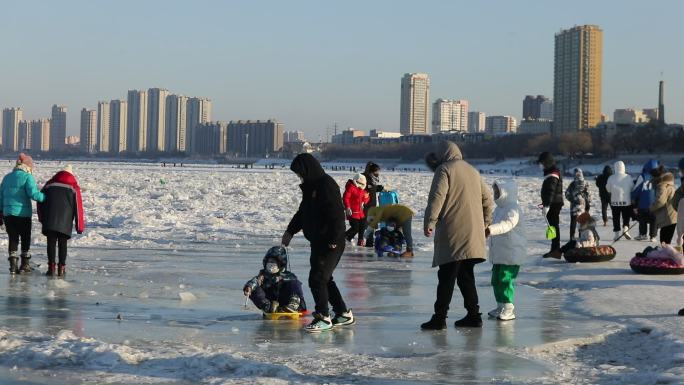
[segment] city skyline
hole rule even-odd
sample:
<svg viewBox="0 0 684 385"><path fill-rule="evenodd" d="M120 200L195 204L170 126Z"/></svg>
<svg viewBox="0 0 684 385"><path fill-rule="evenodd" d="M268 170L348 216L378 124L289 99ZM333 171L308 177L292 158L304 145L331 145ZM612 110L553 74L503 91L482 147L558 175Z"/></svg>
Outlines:
<svg viewBox="0 0 684 385"><path fill-rule="evenodd" d="M521 119L520 98L528 94L553 95L553 35L574 25L597 24L604 32L604 47L602 112L610 116L616 108L657 108L657 81L662 77L667 83L668 122L684 122L684 76L677 68L684 54L675 48L677 16L684 13L684 4L672 1L658 1L659 22L647 28L635 29L622 21L626 16L640 12L641 2L624 1L619 5L582 1L565 4L536 4L532 7L501 1L496 5L431 3L423 9L405 7L401 1L364 3L364 14L358 14L355 4L335 5L307 3L309 12L302 12L303 3L297 6L266 2L267 7L250 4L212 4L209 8L168 1L168 13L154 14L155 1L142 4L126 1L111 5L76 1L59 3L28 1L6 4L7 14L30 14L38 21L33 29L22 28L18 18L9 18L0 28L6 39L6 50L18 59L3 62L0 107L22 106L26 120L49 117L52 104L68 106L67 135L78 134L79 111L84 107L93 109L99 100L126 99L121 90L164 86L186 95L203 95L214 100L214 120L257 119L278 118L290 129L303 131L312 141L325 136L325 128L337 121L340 127L399 131L397 77L406 72L425 72L431 78L430 103L439 98L467 99L476 110L492 115L510 115ZM125 27L158 23L169 27L186 23L182 36L171 45L160 30ZM447 16L455 9L475 15L452 24ZM53 58L47 62L35 47L46 45ZM386 18L386 7L395 9L397 17ZM242 33L249 25L257 22L262 28ZM409 20L420 27L404 32ZM498 21L481 28L481 23L492 18ZM452 37L463 34L474 38L457 40ZM658 60L645 52L659 52ZM347 20L355 20L350 30ZM445 51L444 44L454 45ZM138 11L130 12L135 3ZM634 51L635 46L648 48Z"/></svg>

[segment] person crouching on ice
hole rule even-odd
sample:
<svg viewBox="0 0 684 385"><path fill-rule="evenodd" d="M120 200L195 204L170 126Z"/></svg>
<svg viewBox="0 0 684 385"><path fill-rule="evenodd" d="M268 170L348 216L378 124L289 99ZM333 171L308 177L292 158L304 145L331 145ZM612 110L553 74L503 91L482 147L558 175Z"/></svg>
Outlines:
<svg viewBox="0 0 684 385"><path fill-rule="evenodd" d="M249 297L256 307L267 313L283 312L292 313L303 312L306 308L302 288L302 284L294 274L286 270L287 266L287 254L286 249L280 246L276 246L269 249L263 260L263 269L259 271L258 275L249 280L245 285L243 289L244 295Z"/></svg>
<svg viewBox="0 0 684 385"><path fill-rule="evenodd" d="M404 237L401 231L397 225L397 219L391 218L386 222L386 226L379 230L379 236L377 242L380 250L393 252L401 249L404 242ZM398 252L396 256L399 256Z"/></svg>
<svg viewBox="0 0 684 385"><path fill-rule="evenodd" d="M515 281L522 261L526 256L527 243L521 225L521 213L518 203L518 190L516 182L511 180L493 182L494 199L497 207L494 211L492 224L485 231L485 235L490 238L489 256L493 264L491 282L498 307L487 313L490 317L505 321L515 319L514 309Z"/></svg>
<svg viewBox="0 0 684 385"><path fill-rule="evenodd" d="M66 272L67 242L71 237L74 221L76 225L76 232L81 235L85 229L85 224L83 207L80 187L75 177L71 166L67 165L63 170L56 173L44 186L42 191L45 196L45 201L38 204L38 214L42 227L42 232L47 238L48 269L46 275L64 277ZM58 266L54 263L58 253Z"/></svg>

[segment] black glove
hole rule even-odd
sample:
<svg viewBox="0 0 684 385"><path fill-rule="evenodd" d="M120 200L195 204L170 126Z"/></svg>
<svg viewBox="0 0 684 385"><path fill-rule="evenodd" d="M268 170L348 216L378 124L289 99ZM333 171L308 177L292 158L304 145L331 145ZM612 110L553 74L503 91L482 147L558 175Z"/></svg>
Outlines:
<svg viewBox="0 0 684 385"><path fill-rule="evenodd" d="M385 189L384 188L382 185L376 185L376 192L381 192Z"/></svg>

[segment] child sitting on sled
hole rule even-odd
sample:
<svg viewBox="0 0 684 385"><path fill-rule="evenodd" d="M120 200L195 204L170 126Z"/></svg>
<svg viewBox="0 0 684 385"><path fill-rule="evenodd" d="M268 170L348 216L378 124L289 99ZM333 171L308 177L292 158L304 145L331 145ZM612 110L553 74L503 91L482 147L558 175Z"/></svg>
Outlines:
<svg viewBox="0 0 684 385"><path fill-rule="evenodd" d="M599 246L600 239L596 229L596 221L588 212L584 212L577 217L577 222L579 225L579 240L572 240L567 243L561 248L561 252L564 253L575 248L586 248Z"/></svg>
<svg viewBox="0 0 684 385"><path fill-rule="evenodd" d="M378 231L376 235L376 243L378 246L378 250L384 252L388 252L399 255L403 245L405 242L403 234L397 225L397 219L391 218L386 221L385 226Z"/></svg>
<svg viewBox="0 0 684 385"><path fill-rule="evenodd" d="M303 312L306 308L302 288L302 284L295 275L287 270L287 252L285 248L281 246L277 246L269 249L263 260L263 269L259 271L258 275L249 280L245 285L243 289L244 295L249 297L253 304L266 313L285 312L292 313Z"/></svg>

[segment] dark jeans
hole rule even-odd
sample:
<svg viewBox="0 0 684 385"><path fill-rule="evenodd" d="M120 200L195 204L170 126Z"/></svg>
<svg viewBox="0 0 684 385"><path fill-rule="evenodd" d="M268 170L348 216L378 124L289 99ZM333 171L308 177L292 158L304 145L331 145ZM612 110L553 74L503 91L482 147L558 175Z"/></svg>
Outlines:
<svg viewBox="0 0 684 385"><path fill-rule="evenodd" d="M4 216L4 221L9 240L9 246L8 248L10 253L18 251L19 242L21 237L21 249L22 253L28 252L30 250L32 222L31 217Z"/></svg>
<svg viewBox="0 0 684 385"><path fill-rule="evenodd" d="M674 233L676 229L676 224L673 224L660 228L660 242L663 243L670 244L674 235Z"/></svg>
<svg viewBox="0 0 684 385"><path fill-rule="evenodd" d="M559 227L560 217L560 212L562 208L562 203L552 203L549 207L549 211L546 218L550 226L555 227L556 233L556 238L552 239L551 251L559 250L561 246L560 245L560 231Z"/></svg>
<svg viewBox="0 0 684 385"><path fill-rule="evenodd" d="M413 219L409 218L402 225L402 232L407 246L407 250L413 250L412 229L412 220Z"/></svg>
<svg viewBox="0 0 684 385"><path fill-rule="evenodd" d="M357 234L359 240L363 239L364 233L367 226L365 218L363 219L356 219L350 218L349 221L350 228L346 232L346 240L351 241Z"/></svg>
<svg viewBox="0 0 684 385"><path fill-rule="evenodd" d="M577 216L571 214L570 223L570 239L573 240L575 239L575 235L577 224Z"/></svg>
<svg viewBox="0 0 684 385"><path fill-rule="evenodd" d="M281 283L277 291L268 293L264 291L262 287L258 286L255 289L250 295L250 300L260 309L264 311L268 311L273 300L278 301L280 305L287 305L289 302L291 297L298 296L300 300L300 310L305 310L306 308L302 287L300 282L295 280L296 281L286 281Z"/></svg>
<svg viewBox="0 0 684 385"><path fill-rule="evenodd" d="M610 205L610 202L608 201L601 200L601 207L602 219L604 223L607 223L608 219L607 210Z"/></svg>
<svg viewBox="0 0 684 385"><path fill-rule="evenodd" d="M650 238L655 238L658 232L655 222L655 216L652 215L648 209L638 209L639 235L646 235L648 229L648 234Z"/></svg>
<svg viewBox="0 0 684 385"><path fill-rule="evenodd" d="M629 227L630 220L632 215L632 211L631 206L611 206L613 225L613 232L621 232L623 227ZM622 228L620 222L620 218L622 215Z"/></svg>
<svg viewBox="0 0 684 385"><path fill-rule="evenodd" d="M345 245L343 241L337 243L336 249L331 249L326 245L311 245L311 253L310 260L311 268L308 281L311 292L315 302L315 308L316 312L324 316L329 316L328 302L332 305L333 311L337 314L345 313L348 309L334 280L332 275L344 251Z"/></svg>
<svg viewBox="0 0 684 385"><path fill-rule="evenodd" d="M483 260L466 259L468 260L456 261L445 264L439 266L438 276L437 297L434 306L435 315L440 318L446 318L452 298L455 284L456 282L464 299L464 306L469 314L479 314L479 300L475 283L474 266Z"/></svg>
<svg viewBox="0 0 684 385"><path fill-rule="evenodd" d="M67 257L67 244L68 238L62 234L54 232L50 232L47 237L47 247L48 263L55 263L56 251L58 251L59 264L65 265Z"/></svg>

